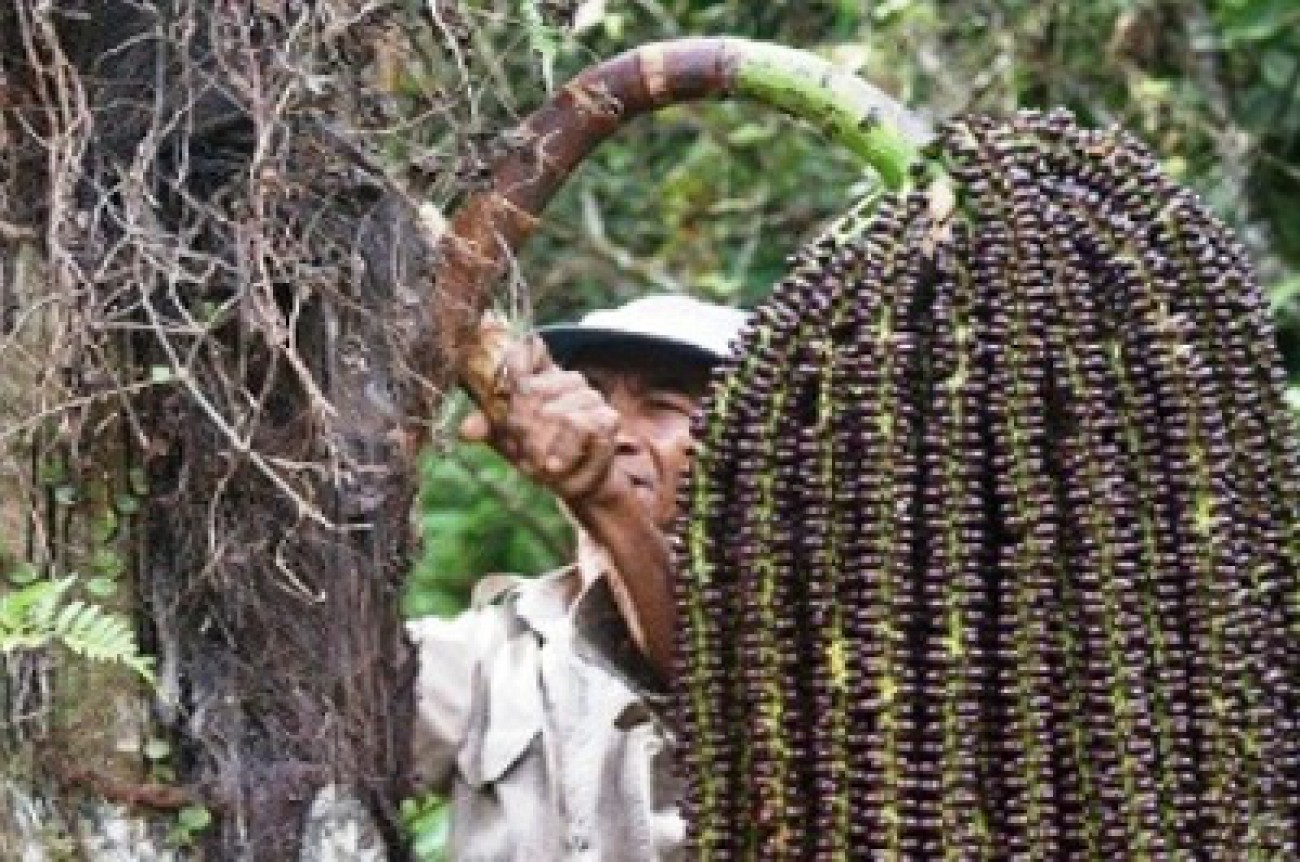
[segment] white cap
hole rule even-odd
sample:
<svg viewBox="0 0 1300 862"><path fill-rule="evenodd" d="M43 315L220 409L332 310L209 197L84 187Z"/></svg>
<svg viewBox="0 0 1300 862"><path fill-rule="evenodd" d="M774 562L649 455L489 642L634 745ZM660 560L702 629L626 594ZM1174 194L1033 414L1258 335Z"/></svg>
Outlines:
<svg viewBox="0 0 1300 862"><path fill-rule="evenodd" d="M538 331L554 359L562 364L580 350L592 347L647 348L662 350L715 363L731 354L734 341L748 318L748 313L742 310L706 303L689 297L668 294L640 298L617 308L590 312L575 324L559 324L541 327Z"/></svg>

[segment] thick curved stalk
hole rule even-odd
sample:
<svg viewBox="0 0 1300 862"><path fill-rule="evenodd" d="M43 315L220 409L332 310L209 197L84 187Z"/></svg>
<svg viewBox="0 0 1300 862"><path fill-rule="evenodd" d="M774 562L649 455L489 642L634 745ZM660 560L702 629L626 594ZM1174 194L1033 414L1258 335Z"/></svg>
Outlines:
<svg viewBox="0 0 1300 862"><path fill-rule="evenodd" d="M447 354L458 361L462 376L480 404L495 413L492 385L496 364L492 347L504 341L480 336L479 319L492 287L535 226L539 214L577 165L595 146L631 119L665 105L704 98L743 97L765 103L812 122L864 159L892 188L902 185L927 135L921 125L890 97L853 75L805 52L771 44L728 38L692 38L645 45L583 71L526 120L511 137L519 144L495 166L491 188L470 198L455 215L441 240L437 332Z"/></svg>

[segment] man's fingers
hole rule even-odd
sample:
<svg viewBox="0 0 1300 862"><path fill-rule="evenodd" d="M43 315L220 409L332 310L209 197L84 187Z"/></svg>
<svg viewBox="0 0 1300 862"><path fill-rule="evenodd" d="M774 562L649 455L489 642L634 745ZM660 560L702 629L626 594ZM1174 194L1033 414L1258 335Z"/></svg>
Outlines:
<svg viewBox="0 0 1300 862"><path fill-rule="evenodd" d="M585 379L579 372L553 368L521 380L515 390L516 396L544 399L552 399L578 391L588 391L595 394L590 388Z"/></svg>
<svg viewBox="0 0 1300 862"><path fill-rule="evenodd" d="M541 337L534 334L512 343L503 356L503 361L507 374L515 384L550 370L556 367Z"/></svg>
<svg viewBox="0 0 1300 862"><path fill-rule="evenodd" d="M600 484L610 467L615 453L618 415L614 410L601 402L587 408L583 415L583 425L571 433L554 437L545 455L544 468L549 483L566 499L576 499L587 495L595 486Z"/></svg>
<svg viewBox="0 0 1300 862"><path fill-rule="evenodd" d="M584 387L560 392L558 396L546 398L532 410L519 409L508 416L501 435L504 440L516 440L521 444L515 463L529 475L557 489L567 475L573 472L595 452L602 452L610 446L594 447L593 440L611 444L618 428L618 414L593 390Z"/></svg>
<svg viewBox="0 0 1300 862"><path fill-rule="evenodd" d="M492 432L492 425L486 414L479 410L475 410L465 417L460 426L458 432L461 439L468 442L486 442L490 440Z"/></svg>
<svg viewBox="0 0 1300 862"><path fill-rule="evenodd" d="M563 474L572 469L572 461L582 456L583 447L570 439L600 434L613 434L617 424L617 414L596 391L588 387L580 374L556 369L531 378L522 385L507 414L502 437L520 442L522 456L534 473Z"/></svg>
<svg viewBox="0 0 1300 862"><path fill-rule="evenodd" d="M581 462L591 443L591 436L586 434L569 432L556 434L551 439L547 448L539 454L539 466L547 479L558 480L574 470Z"/></svg>
<svg viewBox="0 0 1300 862"><path fill-rule="evenodd" d="M460 430L462 439L490 443L526 474L566 498L584 495L603 481L613 457L619 415L580 373L555 366L543 341L535 335L512 343L503 354L503 367L497 382L510 403L498 425L478 411L465 418Z"/></svg>
<svg viewBox="0 0 1300 862"><path fill-rule="evenodd" d="M558 367L553 360L545 343L539 335L531 334L526 341L530 365L530 370L534 373L539 373Z"/></svg>
<svg viewBox="0 0 1300 862"><path fill-rule="evenodd" d="M565 499L575 501L588 497L603 485L612 467L616 444L613 438L605 437L592 438L585 458L579 460L572 471L560 481Z"/></svg>

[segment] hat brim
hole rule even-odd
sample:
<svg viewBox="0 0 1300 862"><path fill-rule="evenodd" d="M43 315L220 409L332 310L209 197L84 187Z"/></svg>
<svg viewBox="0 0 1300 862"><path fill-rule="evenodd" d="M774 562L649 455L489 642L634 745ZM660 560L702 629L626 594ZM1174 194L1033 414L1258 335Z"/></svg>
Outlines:
<svg viewBox="0 0 1300 862"><path fill-rule="evenodd" d="M655 335L567 324L556 324L540 327L537 331L552 357L558 364L567 366L575 357L587 350L600 350L612 348L633 353L640 352L665 356L712 365L721 361L724 357L697 345Z"/></svg>

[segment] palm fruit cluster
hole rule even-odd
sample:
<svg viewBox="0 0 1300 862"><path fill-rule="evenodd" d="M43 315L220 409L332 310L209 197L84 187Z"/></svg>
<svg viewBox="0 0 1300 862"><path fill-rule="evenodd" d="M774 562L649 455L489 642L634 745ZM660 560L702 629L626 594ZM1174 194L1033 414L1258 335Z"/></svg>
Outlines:
<svg viewBox="0 0 1300 862"><path fill-rule="evenodd" d="M1142 145L1121 131L1088 131L1059 112L1022 114L1007 122L967 117L943 127L910 191L882 197L869 212L803 250L743 336L737 357L720 371L695 431L702 445L683 502L677 596L680 636L674 694L692 856L710 860L1292 860L1300 858L1300 595L1296 452L1266 306L1239 244L1191 193L1167 179Z"/></svg>

